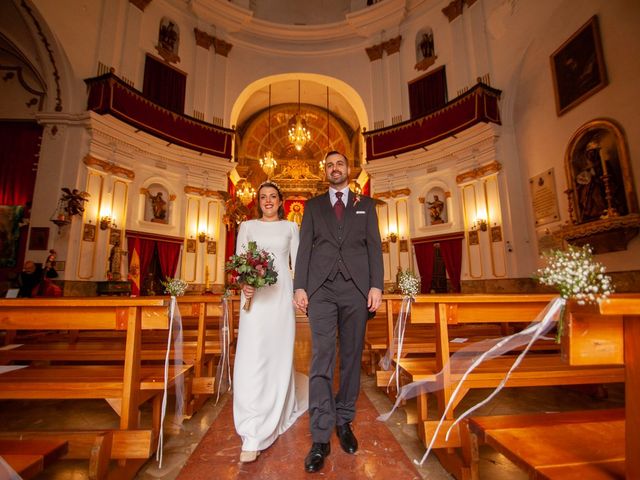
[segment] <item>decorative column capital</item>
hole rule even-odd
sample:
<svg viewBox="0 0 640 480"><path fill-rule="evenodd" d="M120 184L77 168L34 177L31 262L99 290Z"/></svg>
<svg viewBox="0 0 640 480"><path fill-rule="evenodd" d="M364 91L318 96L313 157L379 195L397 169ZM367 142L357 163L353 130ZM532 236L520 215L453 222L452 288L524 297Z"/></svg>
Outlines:
<svg viewBox="0 0 640 480"><path fill-rule="evenodd" d="M396 37L388 40L382 43L382 47L387 55L391 55L395 53L399 52L402 38L402 36L400 35Z"/></svg>
<svg viewBox="0 0 640 480"><path fill-rule="evenodd" d="M149 4L150 4L152 0L129 0L129 3L133 4L136 7L140 10L144 12L144 11Z"/></svg>
<svg viewBox="0 0 640 480"><path fill-rule="evenodd" d="M196 43L197 46L204 48L208 50L213 45L215 38L207 33L196 28L194 28L194 31Z"/></svg>
<svg viewBox="0 0 640 480"><path fill-rule="evenodd" d="M381 59L383 54L383 46L382 44L379 44L372 46L365 49L370 61L373 62L373 61Z"/></svg>
<svg viewBox="0 0 640 480"><path fill-rule="evenodd" d="M227 57L229 53L233 46L232 44L225 42L225 41L215 37L213 37L213 44L215 53L225 57Z"/></svg>

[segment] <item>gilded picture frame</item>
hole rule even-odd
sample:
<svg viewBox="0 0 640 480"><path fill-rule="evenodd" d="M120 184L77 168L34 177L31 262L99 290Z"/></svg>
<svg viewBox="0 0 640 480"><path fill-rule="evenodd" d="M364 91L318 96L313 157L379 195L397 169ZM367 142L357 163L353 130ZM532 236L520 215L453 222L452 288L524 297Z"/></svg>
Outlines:
<svg viewBox="0 0 640 480"><path fill-rule="evenodd" d="M602 89L608 84L607 74L601 45L598 18L594 15L550 56L557 115L562 115Z"/></svg>

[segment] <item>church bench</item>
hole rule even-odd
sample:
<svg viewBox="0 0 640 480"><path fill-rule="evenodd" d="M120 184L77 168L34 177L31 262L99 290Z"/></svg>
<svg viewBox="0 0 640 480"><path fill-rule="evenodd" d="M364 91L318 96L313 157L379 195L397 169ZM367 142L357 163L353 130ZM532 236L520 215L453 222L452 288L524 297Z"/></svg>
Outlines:
<svg viewBox="0 0 640 480"><path fill-rule="evenodd" d="M554 296L548 295L519 295L515 294L485 295L448 294L418 296L412 308L411 322L429 328L435 326L436 338L436 353L432 358L403 358L398 362L403 374L413 381L418 380L435 381L436 373L443 371L444 388L436 393L438 404L436 418L440 419L463 372L451 370L448 361L452 352L450 340L454 325L528 323L532 322ZM593 384L624 382L624 367L611 365L575 367L563 364L560 353L541 351L530 351L522 363L512 374L507 387ZM495 387L501 381L514 359L514 355L505 355L482 364L468 376L455 402L454 407L470 389ZM445 433L454 420L453 407L447 414L445 421L434 443L435 451L444 467L457 478L466 478L455 448L461 447L459 429L454 429L448 441L444 439ZM418 435L424 444L429 445L439 421L428 419L427 393L417 396Z"/></svg>
<svg viewBox="0 0 640 480"><path fill-rule="evenodd" d="M45 468L68 452L68 444L66 441L54 440L32 439L0 439L0 455L19 476L26 480L36 476Z"/></svg>
<svg viewBox="0 0 640 480"><path fill-rule="evenodd" d="M141 334L146 329L168 329L168 298L146 298L102 297L77 299L65 297L49 299L0 299L0 329L12 330L80 330L85 329L127 332L122 360L116 365L93 365L29 366L0 374L0 399L58 399L103 398L119 413L120 437L133 444L139 443L136 448L148 454L152 451L159 435L161 402L164 385L163 367L159 365L141 365ZM147 434L139 435L139 406L147 400L153 400L152 425ZM192 369L193 365L184 365L171 369L169 384L173 383L178 377L187 375Z"/></svg>
<svg viewBox="0 0 640 480"><path fill-rule="evenodd" d="M568 480L605 480L625 478L625 409L609 410L598 410L473 417L463 421L462 432L463 437L462 456L473 480L479 479L478 466L478 446L486 443L506 457L526 472L531 479Z"/></svg>
<svg viewBox="0 0 640 480"><path fill-rule="evenodd" d="M221 352L218 324L222 315L221 295L179 296L177 304L182 318L183 332L183 342L180 351L182 362L193 366L193 376L190 386L190 394L185 403L185 414L190 417L214 392L216 361ZM109 330L73 330L69 333L64 334L41 335L32 341L22 339L25 343L15 348L0 350L0 364L19 361L82 362L119 362L124 358L126 332ZM140 360L145 363L164 362L166 354L167 329L149 329L142 332L141 339ZM175 347L170 350L170 361L176 360ZM229 334L233 335L232 327Z"/></svg>

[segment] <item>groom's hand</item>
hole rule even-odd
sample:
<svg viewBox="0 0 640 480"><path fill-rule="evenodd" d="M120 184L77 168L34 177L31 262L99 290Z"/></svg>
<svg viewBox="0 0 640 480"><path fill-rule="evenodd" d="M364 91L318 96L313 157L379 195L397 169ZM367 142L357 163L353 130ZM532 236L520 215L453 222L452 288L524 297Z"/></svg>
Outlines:
<svg viewBox="0 0 640 480"><path fill-rule="evenodd" d="M378 288L372 287L369 291L368 297L368 301L367 305L369 312L374 312L380 307L382 300L382 290Z"/></svg>
<svg viewBox="0 0 640 480"><path fill-rule="evenodd" d="M293 302L296 307L297 308L306 314L307 313L308 299L305 289L296 289L294 293L294 298Z"/></svg>

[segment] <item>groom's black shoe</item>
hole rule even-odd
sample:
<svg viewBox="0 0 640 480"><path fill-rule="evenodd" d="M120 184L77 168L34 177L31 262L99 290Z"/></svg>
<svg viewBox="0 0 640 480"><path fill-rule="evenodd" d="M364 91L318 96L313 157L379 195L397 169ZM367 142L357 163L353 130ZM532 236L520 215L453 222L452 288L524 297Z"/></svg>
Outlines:
<svg viewBox="0 0 640 480"><path fill-rule="evenodd" d="M352 454L356 452L358 448L358 443L356 438L352 431L349 423L345 423L347 424L337 426L336 429L340 444L343 450L347 453Z"/></svg>
<svg viewBox="0 0 640 480"><path fill-rule="evenodd" d="M311 449L305 459L305 468L306 472L313 473L321 470L324 464L324 458L330 454L330 443L321 443L313 442Z"/></svg>

